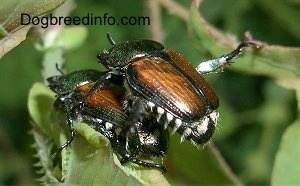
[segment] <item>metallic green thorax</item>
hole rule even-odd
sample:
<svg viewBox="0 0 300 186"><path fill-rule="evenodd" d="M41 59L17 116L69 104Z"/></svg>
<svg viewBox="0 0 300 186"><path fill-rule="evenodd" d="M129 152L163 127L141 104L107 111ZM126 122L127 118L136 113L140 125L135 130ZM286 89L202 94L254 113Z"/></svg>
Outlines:
<svg viewBox="0 0 300 186"><path fill-rule="evenodd" d="M92 82L96 82L99 78L105 74L105 72L101 72L96 70L89 69L91 70L85 70L75 71L66 75L49 77L47 80L49 82L49 86L51 90L58 94L66 94L71 93L79 86Z"/></svg>
<svg viewBox="0 0 300 186"><path fill-rule="evenodd" d="M160 52L163 55L164 46L161 44L155 41L149 40L139 40L135 41L131 41L121 42L117 44L114 45L109 51L105 51L98 55L98 58L103 65L110 68L118 67L123 67L127 65L133 59L139 58L147 56L159 56Z"/></svg>

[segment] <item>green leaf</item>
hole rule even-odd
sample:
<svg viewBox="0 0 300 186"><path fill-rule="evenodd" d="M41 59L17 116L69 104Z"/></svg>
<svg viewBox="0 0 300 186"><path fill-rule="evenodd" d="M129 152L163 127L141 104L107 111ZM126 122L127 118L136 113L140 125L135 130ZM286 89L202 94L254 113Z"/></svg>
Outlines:
<svg viewBox="0 0 300 186"><path fill-rule="evenodd" d="M52 146L51 142L48 139L45 135L38 130L33 129L30 133L32 134L35 141L34 145L31 146L36 149L36 153L34 157L38 158L38 162L33 165L38 169L37 173L42 175L42 177L38 179L39 182L46 183L54 183L54 182L58 183L57 174L55 174L55 170L56 170L50 157L50 153ZM58 174L61 175L61 173Z"/></svg>
<svg viewBox="0 0 300 186"><path fill-rule="evenodd" d="M259 50L253 50L249 49L245 51L243 56L235 60L237 62L230 68L256 75L265 75L275 79L282 87L289 88L298 89L299 85L298 77L300 76L300 64L299 60L300 56L300 47L288 47L271 45L263 44ZM198 10L198 6L195 0L191 8L188 26L190 34L197 50L203 53L209 52L214 56L218 56L229 52L238 46L239 42L232 35L224 34L220 31L205 21L200 14Z"/></svg>
<svg viewBox="0 0 300 186"><path fill-rule="evenodd" d="M66 50L70 50L78 47L81 46L87 37L87 31L86 27L82 26L71 26L64 28L60 34L59 34L57 43L61 46Z"/></svg>
<svg viewBox="0 0 300 186"><path fill-rule="evenodd" d="M281 86L287 89L292 89L296 91L297 100L299 105L300 95L300 83L299 79L300 73L300 47L289 47L274 45L269 45L260 41L252 41L262 44L260 49L254 49L248 48L244 51L244 55L235 60L235 64L229 67L232 69L249 74L269 77ZM219 56L229 52L236 47L239 43L234 37L223 33L205 21L199 13L197 1L194 1L191 8L188 26L191 37L197 50L204 54L209 53L213 56ZM299 184L300 160L299 141L300 143L300 133L299 114L298 115L298 120L293 123L285 132L276 159L272 177L272 181L274 185L287 184ZM286 122L286 120L281 118L286 118L289 114L285 113L287 106L275 107L273 103L270 107L264 109L264 113L258 114L254 117L264 118L260 121L264 124L269 124L269 129L275 129L278 122ZM261 162L256 164L249 161L251 165L246 167L253 173L257 173L260 176L263 171L269 169L265 166L257 170L257 164L267 163L266 159L268 158L266 148L256 150L262 154L257 154L252 160L262 160ZM275 135L277 133L271 132L274 130L266 130L266 135L259 137L263 139L275 139L270 137ZM276 95L271 101L282 105L283 103L279 102L280 95ZM299 113L299 106L298 111L294 113Z"/></svg>
<svg viewBox="0 0 300 186"><path fill-rule="evenodd" d="M28 107L29 113L34 124L46 134L53 130L50 128L52 121L51 114L53 109L53 105L55 97L54 93L50 91L50 89L43 84L41 83L35 83L31 89L29 93L28 103Z"/></svg>
<svg viewBox="0 0 300 186"><path fill-rule="evenodd" d="M190 12L188 22L188 27L189 35L195 47L200 53L205 54L209 52L214 55L212 56L217 56L226 52L227 51L223 49L225 48L234 48L238 43L236 39L233 35L225 34L222 33L222 32L211 25L200 15L199 10L198 11L199 6L197 3L197 1L193 1Z"/></svg>
<svg viewBox="0 0 300 186"><path fill-rule="evenodd" d="M32 121L31 123L32 127L31 134L33 135L35 142L33 146L37 152L35 156L39 161L35 164L41 169L37 172L44 175L38 181L45 183L49 183L58 182L58 177L62 177L55 174L56 170L53 164L51 156L51 151L53 144L51 140L55 138L58 138L60 133L59 126L57 123L52 121L51 113L53 109L54 95L46 86L40 83L35 83L31 89L30 89L28 101L28 108Z"/></svg>
<svg viewBox="0 0 300 186"><path fill-rule="evenodd" d="M27 26L21 25L21 14L26 13L31 15L31 17L44 15L48 13L56 8L65 2L67 0L42 0L38 1L30 0L0 0L0 31L0 59L5 54L16 46L25 39L28 31L31 26Z"/></svg>
<svg viewBox="0 0 300 186"><path fill-rule="evenodd" d="M272 185L300 185L300 179L299 175L300 169L300 134L300 121L299 119L296 121L290 126L288 128L284 134L282 140L279 151L277 153L276 157L273 171L272 176Z"/></svg>
<svg viewBox="0 0 300 186"><path fill-rule="evenodd" d="M169 185L162 173L158 170L145 168L128 163L124 166L120 165L118 158L113 154L109 140L86 124L82 123L75 123L74 125L75 129L78 133L71 145L62 151L62 168L60 176L53 176L57 170L51 165L50 150L51 146L47 141L49 138L55 141L59 141L64 144L67 140L64 133L60 134L62 130L57 129L60 122L53 115L53 110L54 94L44 85L36 82L30 91L28 104L29 112L33 120L33 132L36 142L36 147L38 148L38 152L44 152L37 154L41 162L39 163L43 168L46 175L40 180L55 182L52 178L56 177L59 181L62 176L64 184L65 183L84 185L140 185L144 184L151 185Z"/></svg>
<svg viewBox="0 0 300 186"><path fill-rule="evenodd" d="M168 183L165 179L160 171L152 169L146 169L134 166L129 164L124 167L121 165L115 154L112 153L110 146L109 141L99 133L84 123L77 123L75 126L76 130L83 136L78 136L74 141L71 148L67 149L64 165L63 169L65 181L65 183L84 185L139 185L143 184L152 185L168 185ZM88 145L87 142L94 145Z"/></svg>
<svg viewBox="0 0 300 186"><path fill-rule="evenodd" d="M0 40L0 59L8 52L18 45L19 44L24 40L26 39L26 35L31 26L26 26L22 28L21 28L13 33L8 35ZM2 27L1 24L0 26ZM4 29L3 31L5 31Z"/></svg>

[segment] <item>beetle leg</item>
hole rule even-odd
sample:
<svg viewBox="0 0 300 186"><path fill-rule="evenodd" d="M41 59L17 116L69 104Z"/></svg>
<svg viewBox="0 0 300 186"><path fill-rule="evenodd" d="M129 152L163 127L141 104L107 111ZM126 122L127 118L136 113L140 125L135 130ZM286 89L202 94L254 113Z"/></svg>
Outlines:
<svg viewBox="0 0 300 186"><path fill-rule="evenodd" d="M74 139L74 138L76 134L75 130L74 129L70 131L70 135L71 134L69 139L59 148L55 154L56 154L60 153L63 149L70 145Z"/></svg>
<svg viewBox="0 0 300 186"><path fill-rule="evenodd" d="M53 157L57 157L61 151L72 143L75 137L76 133L76 132L73 126L73 121L70 117L68 113L67 119L68 117L67 121L68 127L69 125L70 132L70 136L68 140L62 145L58 148L58 150L51 156Z"/></svg>
<svg viewBox="0 0 300 186"><path fill-rule="evenodd" d="M218 58L206 61L199 64L196 68L197 71L201 74L207 74L211 73L224 66L227 64L230 64L232 59L236 57L242 53L242 49L245 47L252 46L258 46L254 43L250 42L243 42L239 44L239 45L236 49L229 53Z"/></svg>
<svg viewBox="0 0 300 186"><path fill-rule="evenodd" d="M107 81L112 78L112 73L113 72L109 71L108 72L97 80L92 88L90 89L88 95L87 93L87 97L94 93L96 90L100 89L104 86L105 82L109 82Z"/></svg>
<svg viewBox="0 0 300 186"><path fill-rule="evenodd" d="M136 126L136 125L138 122L142 122L146 111L143 103L140 99L134 99L134 96L133 98L131 108L130 110L127 110L128 118L125 123L126 129L123 131L126 132L126 149L128 149L128 140L133 141L135 140L130 140L129 138L133 137L137 139L136 141L139 141L138 133ZM128 112L129 111L131 112Z"/></svg>
<svg viewBox="0 0 300 186"><path fill-rule="evenodd" d="M151 163L147 162L134 158L133 158L129 160L131 161L129 162L131 162L144 167L155 168L156 168L162 171L162 173L166 173L167 171L165 167L159 164L155 163Z"/></svg>
<svg viewBox="0 0 300 186"><path fill-rule="evenodd" d="M124 131L126 131L125 137L126 135L125 147L126 151L130 151L133 150L134 152L132 153L136 153L140 147L140 142L138 132L136 127L135 124L128 127L130 128ZM134 143L135 142L137 143Z"/></svg>
<svg viewBox="0 0 300 186"><path fill-rule="evenodd" d="M74 121L73 118L76 118L78 115L79 110L81 110L83 105L81 104L84 104L80 101L72 107L67 107L65 108L67 115L66 114L67 121L67 125L69 128L70 136L68 140L60 147L59 148L55 154L56 157L61 151L72 143L76 134L76 132L73 125Z"/></svg>
<svg viewBox="0 0 300 186"><path fill-rule="evenodd" d="M120 162L122 165L128 162L130 162L136 164L140 166L151 168L156 168L160 170L161 170L162 173L166 173L167 171L165 167L159 164L155 163L146 162L139 159L130 155L131 154L126 154L124 158L123 156L121 160L120 161Z"/></svg>

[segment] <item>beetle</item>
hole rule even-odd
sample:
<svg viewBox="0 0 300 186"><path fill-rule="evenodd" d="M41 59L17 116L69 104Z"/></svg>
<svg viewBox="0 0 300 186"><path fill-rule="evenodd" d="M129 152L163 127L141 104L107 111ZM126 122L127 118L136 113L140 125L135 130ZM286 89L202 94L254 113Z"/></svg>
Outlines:
<svg viewBox="0 0 300 186"><path fill-rule="evenodd" d="M122 103L122 99L125 91L123 87L119 85L120 80L118 76L113 77L104 82L98 83L95 85L98 79L99 79L106 73L95 70L81 70L67 74L63 74L60 76L54 76L47 79L48 80L50 89L58 95L54 105L58 108L62 108L66 114L67 122L71 135L70 139L65 144L60 147L59 151L71 144L76 132L73 125L77 122L84 122L109 139L110 140L113 151L120 155L122 164L129 162L137 164L141 166L158 168L165 172L165 168L159 164L142 161L140 157L145 155L162 157L166 155L168 149L169 135L160 125L156 125L157 121L148 119L146 123L152 123L152 125L143 125L143 123L136 123L135 126L137 132L128 139L122 134L125 129L124 123L128 116L123 112Z"/></svg>
<svg viewBox="0 0 300 186"><path fill-rule="evenodd" d="M63 109L66 114L67 122L67 124L71 130L70 131L70 137L68 141L63 145L61 147L59 150L60 151L71 143L75 135L75 131L73 129L73 125L74 121L73 121L71 116L70 116L72 108L76 105L77 105L81 104L77 102L73 98L74 92L77 88L86 84L97 81L103 74L102 72L95 70L93 70L75 71L69 74L65 74L60 70L58 66L56 66L57 70L62 74L58 76L54 76L47 78L49 88L54 92L55 92L57 98L54 103L54 106L59 109Z"/></svg>
<svg viewBox="0 0 300 186"><path fill-rule="evenodd" d="M87 122L93 127L97 127L101 121L105 120L106 131L107 130L115 129L117 134L125 139L126 135L125 130L126 132L126 126L123 125L128 118L126 114L123 112L122 101L125 91L124 87L120 86L118 77L116 79L108 81L100 85L95 82L86 84L77 88L74 92L74 97L76 97L76 100L82 100L82 104L79 109L80 115L88 115L91 119ZM136 131L137 131L136 136L130 136L129 145L124 145L125 148L130 151L132 150L135 151L141 147L141 150L146 154L152 156L165 156L168 147L168 143L169 139L168 132L163 129L156 121L150 118L146 118L145 121L148 125L144 125L144 123L138 122L135 123ZM89 123L95 123L97 126L94 126Z"/></svg>
<svg viewBox="0 0 300 186"><path fill-rule="evenodd" d="M97 55L99 63L105 66L109 71L104 78L109 78L113 75L118 75L124 78L123 86L126 88L126 95L124 101L125 112L131 117L133 121L142 121L146 117L155 117L159 123L165 127L169 126L174 129L172 133L177 131L181 136L181 141L188 139L195 145L199 145L204 144L211 139L217 124L219 114L217 110L219 106L219 101L217 96L210 84L206 81L202 75L213 72L230 62L241 53L243 48L254 44L250 42L242 42L236 49L229 53L218 58L201 63L197 68L194 68L181 54L174 50L165 48L161 43L151 40L141 40L127 41L116 43L108 33L107 37L109 41L113 46L109 50L105 50ZM127 126L134 126L134 122L127 122Z"/></svg>

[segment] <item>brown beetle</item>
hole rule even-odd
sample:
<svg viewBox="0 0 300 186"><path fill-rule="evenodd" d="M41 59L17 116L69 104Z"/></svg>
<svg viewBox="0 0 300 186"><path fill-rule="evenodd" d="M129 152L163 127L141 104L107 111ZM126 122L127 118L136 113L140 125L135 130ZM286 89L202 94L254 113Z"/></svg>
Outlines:
<svg viewBox="0 0 300 186"><path fill-rule="evenodd" d="M168 133L161 125L157 125L156 120L147 119L147 123L151 123L153 125L145 124L138 122L134 124L136 133L127 138L126 134L127 128L124 124L127 119L127 115L123 111L122 102L125 90L120 84L120 80L118 76L114 76L106 81L98 82L98 80L106 73L94 70L82 70L59 76L54 76L47 79L49 83L49 87L57 94L57 98L55 106L63 109L66 115L71 137L59 150L61 150L72 142L76 132L73 125L77 122L83 122L85 123L109 139L113 150L121 157L121 163L131 162L141 166L158 168L165 172L165 168L161 165L156 163L146 162L140 159L141 156L155 156L162 157L166 155L168 149L169 137Z"/></svg>
<svg viewBox="0 0 300 186"><path fill-rule="evenodd" d="M138 120L143 121L144 118L151 117L155 117L157 121L166 127L169 126L175 131L182 135L181 141L187 139L196 145L206 143L212 136L216 127L219 114L216 109L218 108L219 104L218 98L210 85L201 75L210 73L230 62L230 60L240 54L243 48L254 44L249 42L242 43L233 51L228 54L212 60L201 63L196 69L179 53L171 49L167 49L161 44L155 41L147 40L127 41L116 44L108 34L108 39L113 46L109 51L105 50L97 56L101 64L111 70L107 75L107 79L112 74L116 74L124 77L124 86L126 89L126 95L124 103L126 112L130 117L135 118L133 121ZM127 125L134 125L134 123L127 123Z"/></svg>

